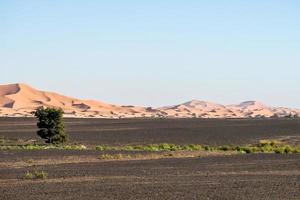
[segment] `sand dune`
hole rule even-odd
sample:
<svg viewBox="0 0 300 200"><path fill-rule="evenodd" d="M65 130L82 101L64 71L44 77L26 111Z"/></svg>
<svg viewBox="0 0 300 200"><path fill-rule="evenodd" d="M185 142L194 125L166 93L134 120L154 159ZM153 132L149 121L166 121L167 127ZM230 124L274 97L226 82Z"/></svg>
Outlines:
<svg viewBox="0 0 300 200"><path fill-rule="evenodd" d="M146 108L138 107L132 107L120 106L114 105L92 100L82 100L66 96L51 92L40 91L33 88L25 84L11 84L9 85L0 85L0 108L2 108L0 112L2 116L13 116L28 115L37 108L41 106L50 107L57 107L62 108L65 112L65 116L80 117L103 117L108 118L131 117L150 117L157 112L151 112L146 111Z"/></svg>
<svg viewBox="0 0 300 200"><path fill-rule="evenodd" d="M37 108L41 106L48 107L58 107L64 109L66 117L87 117L110 118L122 118L145 117L180 117L187 118L191 117L212 118L233 118L256 117L268 117L275 116L283 117L289 115L300 115L300 109L278 108L270 107L255 101L249 101L234 105L230 105L226 106L209 102L194 100L181 104L159 108L128 106L115 105L93 100L83 100L66 96L52 92L41 91L33 88L28 85L17 83L18 84L0 85L0 116L32 116L32 112Z"/></svg>

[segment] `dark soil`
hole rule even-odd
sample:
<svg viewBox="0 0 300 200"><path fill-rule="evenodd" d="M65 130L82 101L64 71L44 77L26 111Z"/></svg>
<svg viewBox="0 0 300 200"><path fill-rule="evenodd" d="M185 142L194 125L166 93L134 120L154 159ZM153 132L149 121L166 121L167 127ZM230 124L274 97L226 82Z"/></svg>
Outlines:
<svg viewBox="0 0 300 200"><path fill-rule="evenodd" d="M36 166L14 169L4 168L0 169L0 199L24 199L28 200L35 199L125 199L226 199L299 199L300 195L300 154L287 155L267 154L251 154L241 155L207 157L201 158L186 158L151 160L135 161L112 161L85 163ZM36 170L43 170L49 174L48 180L21 180L27 170L31 171Z"/></svg>
<svg viewBox="0 0 300 200"><path fill-rule="evenodd" d="M113 152L54 150L42 150L38 151L0 151L0 200L6 200L27 199L25 200L42 199L46 200L67 199L83 200L104 199L140 199L144 200L151 199L163 200L168 199L231 199L265 199L274 200L289 199L300 200L300 154L244 154L187 158L173 158L150 160L123 160L113 161L99 160L59 164L47 163L36 165L36 161L46 159L63 159L67 157L72 157L98 158L100 154ZM70 143L76 142L89 145L101 144L116 145L162 143L189 144L193 143L213 145L230 144L242 145L256 142L260 139L292 138L294 142L299 141L300 133L300 121L284 119L272 120L265 119L255 120L237 119L233 120L197 119L129 119L115 120L93 119L66 119L66 128L70 136ZM32 118L0 118L0 138L29 140L36 139L36 121ZM23 180L26 171L43 171L49 174L48 180ZM26 160L32 164L16 167L7 164Z"/></svg>
<svg viewBox="0 0 300 200"><path fill-rule="evenodd" d="M232 119L228 120L218 119L122 119L118 120L100 119L65 119L66 129L70 136L70 142L77 142L83 144L98 144L115 145L138 144L161 143L189 144L194 143L211 145L232 144L247 144L256 142L260 139L265 139L281 137L295 136L300 137L300 120L279 119L275 120L265 119ZM36 132L36 121L32 118L0 118L0 137L15 139L37 139Z"/></svg>

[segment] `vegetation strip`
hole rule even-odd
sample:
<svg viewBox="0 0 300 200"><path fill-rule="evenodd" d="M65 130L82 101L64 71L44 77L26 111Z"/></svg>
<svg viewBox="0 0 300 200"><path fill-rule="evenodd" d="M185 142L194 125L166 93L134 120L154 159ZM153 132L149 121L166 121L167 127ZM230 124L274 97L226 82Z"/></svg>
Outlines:
<svg viewBox="0 0 300 200"><path fill-rule="evenodd" d="M48 150L52 149L61 150L88 150L88 148L86 146L82 145L49 145L31 144L28 144L24 145L0 145L0 150Z"/></svg>
<svg viewBox="0 0 300 200"><path fill-rule="evenodd" d="M182 145L170 144L166 143L160 144L138 145L124 146L111 146L99 145L93 148L89 148L83 145L40 145L36 144L18 145L1 145L0 150L45 150L49 149L66 150L87 150L110 151L147 151L151 152L168 151L192 151L223 152L227 152L254 153L276 153L280 154L287 153L300 153L300 146L295 146L289 145L279 141L273 140L261 140L258 144L241 146L228 145L216 146L212 146L196 144Z"/></svg>
<svg viewBox="0 0 300 200"><path fill-rule="evenodd" d="M262 140L257 144L253 145L239 146L228 145L216 146L217 147L204 145L194 144L184 145L166 144L168 143L162 144L139 145L133 146L122 146L118 147L102 146L96 146L96 150L105 151L109 150L114 151L206 151L210 152L219 151L227 151L245 153L281 153L279 154L286 153L300 153L300 146L293 146L277 141Z"/></svg>

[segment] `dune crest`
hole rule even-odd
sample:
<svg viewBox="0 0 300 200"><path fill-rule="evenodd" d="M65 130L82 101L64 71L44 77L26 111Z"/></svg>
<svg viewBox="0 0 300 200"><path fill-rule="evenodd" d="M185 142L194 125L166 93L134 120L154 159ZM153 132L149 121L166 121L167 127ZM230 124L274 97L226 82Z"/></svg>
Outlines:
<svg viewBox="0 0 300 200"><path fill-rule="evenodd" d="M227 106L199 100L194 100L176 105L157 108L146 107L128 106L115 105L93 100L83 100L71 97L68 97L57 93L37 90L26 84L22 83L15 83L17 84L0 85L0 116L32 116L32 112L37 108L42 106L47 107L55 107L63 109L66 117L86 117L109 118L124 118L147 117L159 117L190 118L194 117L205 118L237 118L260 117L267 117L276 116L281 117L293 115L300 115L300 109L278 108L270 107L256 101L248 101L235 105L229 105Z"/></svg>

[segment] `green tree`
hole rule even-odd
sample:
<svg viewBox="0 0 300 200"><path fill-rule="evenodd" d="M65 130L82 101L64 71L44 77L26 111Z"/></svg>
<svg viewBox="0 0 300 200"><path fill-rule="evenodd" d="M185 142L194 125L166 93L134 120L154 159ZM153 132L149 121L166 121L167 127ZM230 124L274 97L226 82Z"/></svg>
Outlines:
<svg viewBox="0 0 300 200"><path fill-rule="evenodd" d="M47 108L41 107L36 110L34 114L37 118L38 119L37 126L40 129L36 132L43 140L44 138L46 143L58 144L66 142L68 138L68 136L65 132L64 128L63 115L63 110L59 108Z"/></svg>

